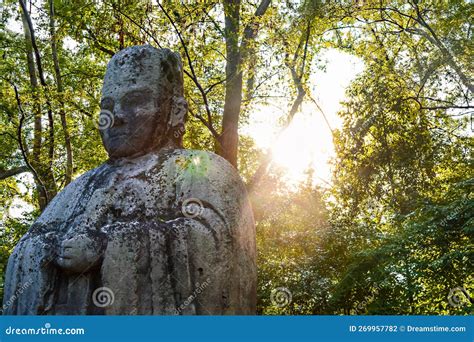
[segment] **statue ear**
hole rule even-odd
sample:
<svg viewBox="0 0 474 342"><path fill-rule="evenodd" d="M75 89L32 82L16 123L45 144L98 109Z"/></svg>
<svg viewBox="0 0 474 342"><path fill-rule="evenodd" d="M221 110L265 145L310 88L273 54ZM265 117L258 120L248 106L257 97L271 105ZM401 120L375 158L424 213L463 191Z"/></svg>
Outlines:
<svg viewBox="0 0 474 342"><path fill-rule="evenodd" d="M168 125L168 130L172 132L174 139L181 141L181 137L184 135L185 131L184 127L186 116L188 109L188 105L186 100L181 96L173 96L172 101L171 114Z"/></svg>

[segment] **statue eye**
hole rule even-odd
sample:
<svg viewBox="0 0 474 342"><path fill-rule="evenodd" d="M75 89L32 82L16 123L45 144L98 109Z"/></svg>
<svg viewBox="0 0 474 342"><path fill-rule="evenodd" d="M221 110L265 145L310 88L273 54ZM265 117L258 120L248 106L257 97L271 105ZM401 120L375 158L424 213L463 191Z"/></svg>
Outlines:
<svg viewBox="0 0 474 342"><path fill-rule="evenodd" d="M142 101L142 99L140 95L136 94L129 96L129 101L132 103L140 104Z"/></svg>
<svg viewBox="0 0 474 342"><path fill-rule="evenodd" d="M135 94L130 94L126 96L123 100L122 105L127 108L131 108L139 106L142 104L143 100L142 96L139 94L133 93Z"/></svg>
<svg viewBox="0 0 474 342"><path fill-rule="evenodd" d="M112 99L108 98L103 98L100 105L101 109L106 110L113 111L114 103Z"/></svg>
<svg viewBox="0 0 474 342"><path fill-rule="evenodd" d="M138 93L133 93L129 94L123 98L122 103L122 107L125 109L132 110L145 107L149 105L151 98L152 97L148 96L147 92L142 92Z"/></svg>

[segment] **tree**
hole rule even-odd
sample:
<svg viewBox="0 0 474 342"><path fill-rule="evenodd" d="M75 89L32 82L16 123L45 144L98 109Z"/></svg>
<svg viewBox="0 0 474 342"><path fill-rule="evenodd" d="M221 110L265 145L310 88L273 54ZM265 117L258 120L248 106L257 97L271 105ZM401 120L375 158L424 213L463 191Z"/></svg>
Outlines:
<svg viewBox="0 0 474 342"><path fill-rule="evenodd" d="M430 40L420 39L410 30L421 25L432 25L442 30L439 3L424 3L424 10L415 2L403 7L394 2L382 8L369 4L352 12L350 23L362 22L352 37L348 32L343 45L360 45L354 50L365 60L366 69L350 87L344 109L340 114L344 121L342 129L337 132L335 138L336 152L333 194L335 202L331 212L331 223L336 229L328 244L335 245L343 261L336 276L339 281L331 304L345 313L401 314L466 313L470 308L452 306L447 299L452 290L458 288L472 288L472 274L471 251L465 248L471 241L472 214L468 209L474 200L466 187L472 182L469 167L469 151L472 147L472 140L464 134L468 122L459 110L471 108L469 88L462 80L462 73L451 74L455 69L440 51L433 51ZM446 12L454 18L467 10L463 3L444 4ZM427 15L432 7L439 16L431 15L429 24L413 19L413 15ZM456 211L457 221L451 221L441 214L443 207ZM436 59L440 62L435 68L420 61ZM463 32L462 24L457 28L455 35ZM398 32L393 32L394 21L398 23ZM464 61L466 56L460 54L457 59ZM468 42L457 41L459 47Z"/></svg>
<svg viewBox="0 0 474 342"><path fill-rule="evenodd" d="M460 288L467 303L473 298L472 242L473 212L471 157L474 142L468 135L468 119L472 112L472 18L474 7L469 1L301 1L272 2L268 0L211 2L89 1L20 0L3 5L0 20L0 43L3 51L0 66L0 139L2 146L0 162L0 238L2 242L1 268L21 235L55 195L75 177L107 160L96 125L99 110L100 88L107 61L118 51L131 45L144 44L169 48L181 54L189 112L184 147L215 151L235 165L247 183L257 222L259 282L259 314L469 314L473 306L452 304L447 297ZM281 121L281 130L288 126L305 100L323 115L308 86L315 67L322 67L315 57L325 48L337 48L363 59L365 70L351 83L341 112L342 126L333 132L336 155L333 161L333 182L326 189L311 183L311 169L307 180L294 190L283 183L280 169L272 164L271 153L258 148L253 140L238 131L255 108L276 101L287 106L287 114ZM10 217L9 210L18 199L33 205L34 210L21 219ZM276 305L271 296L278 287L286 288L292 296L287 305Z"/></svg>

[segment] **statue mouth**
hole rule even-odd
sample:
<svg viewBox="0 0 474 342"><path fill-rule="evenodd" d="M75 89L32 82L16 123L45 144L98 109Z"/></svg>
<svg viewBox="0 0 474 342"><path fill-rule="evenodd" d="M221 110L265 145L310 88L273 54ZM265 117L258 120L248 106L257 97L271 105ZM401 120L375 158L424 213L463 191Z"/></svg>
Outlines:
<svg viewBox="0 0 474 342"><path fill-rule="evenodd" d="M128 135L128 133L124 131L114 131L116 132L111 132L109 133L109 137L112 139L120 138Z"/></svg>

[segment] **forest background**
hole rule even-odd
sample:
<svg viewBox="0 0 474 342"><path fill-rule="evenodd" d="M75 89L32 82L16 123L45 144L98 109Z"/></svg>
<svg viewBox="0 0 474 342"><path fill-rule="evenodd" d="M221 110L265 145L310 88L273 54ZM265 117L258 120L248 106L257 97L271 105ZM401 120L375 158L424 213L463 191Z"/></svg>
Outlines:
<svg viewBox="0 0 474 342"><path fill-rule="evenodd" d="M473 2L457 0L366 0L295 0L176 1L120 0L98 1L21 0L2 2L0 24L0 209L0 298L3 294L3 278L6 262L18 240L56 194L79 175L103 163L107 158L100 140L98 125L100 91L106 64L113 54L128 46L142 44L171 48L182 56L189 112L184 140L185 147L217 152L238 169L249 190L257 226L258 270L258 314L472 314L474 291L474 214L472 153L473 149ZM327 113L321 105L321 91L329 86L325 77L318 77L332 61L323 56L345 55L342 61L356 60L361 70L350 79L337 113ZM309 157L311 162L300 165L302 151L319 141L307 138L327 133L330 159ZM304 115L318 118L319 125L294 125ZM268 146L257 143L260 135L271 137ZM270 122L263 131L257 121ZM320 169L327 169L328 177L321 177ZM305 168L294 178L295 167Z"/></svg>

